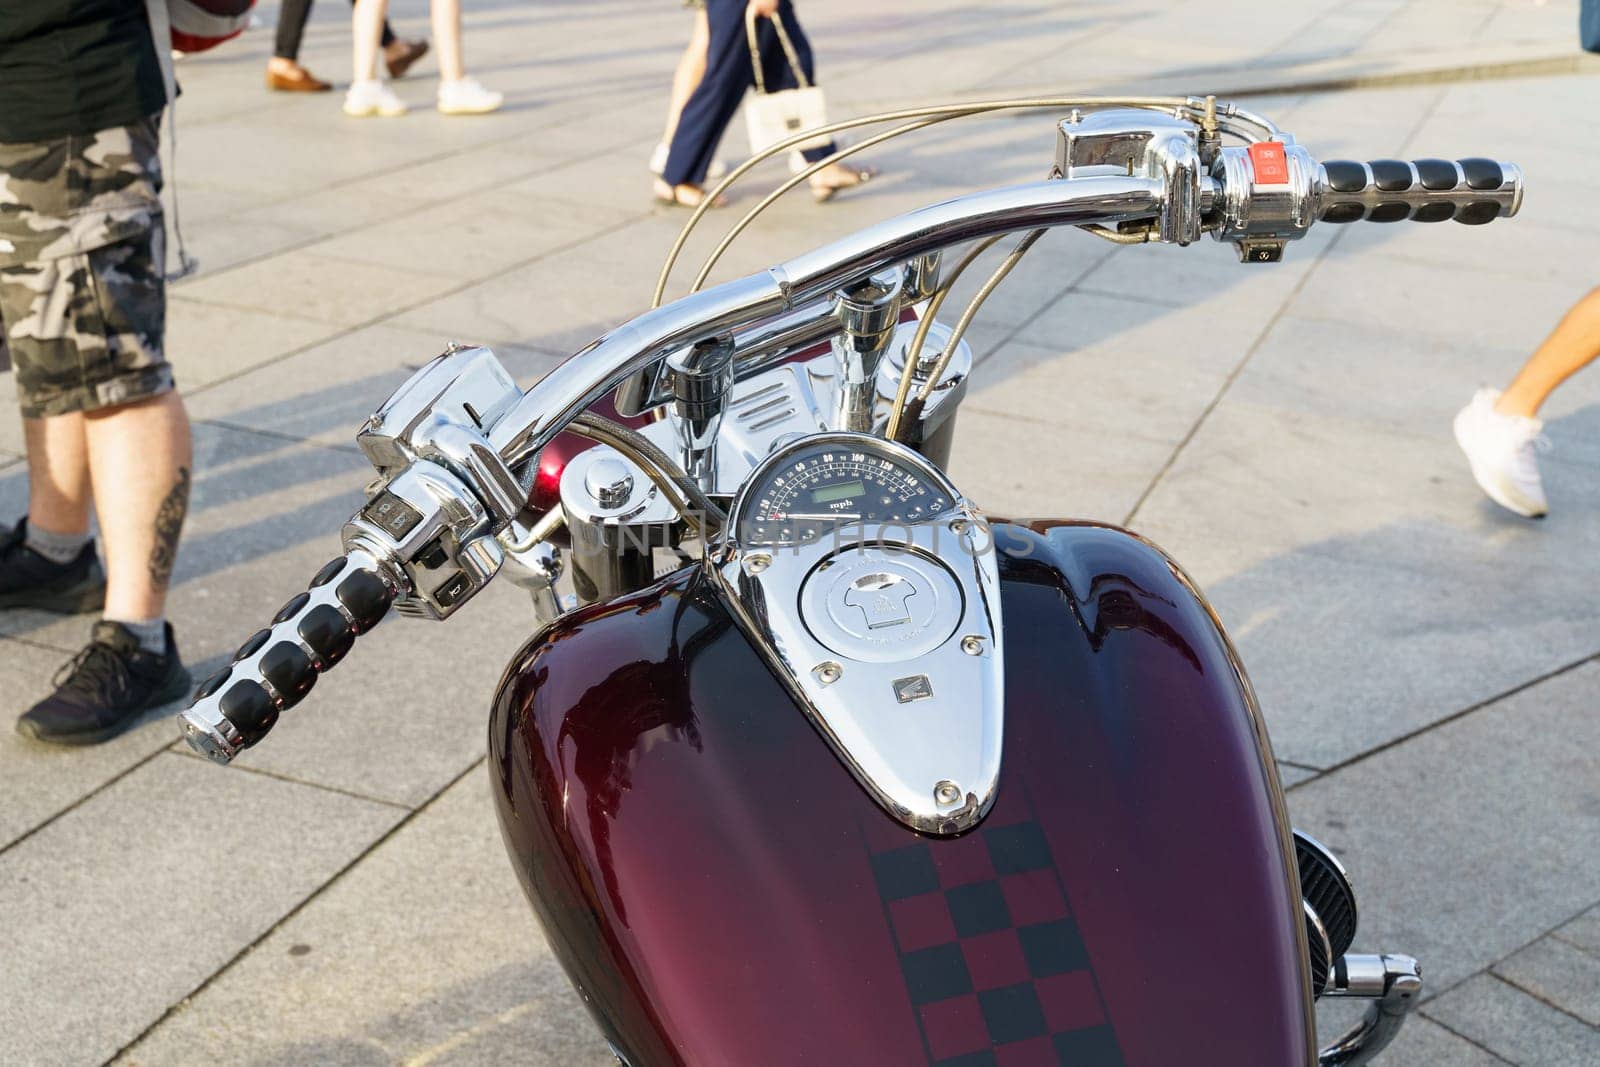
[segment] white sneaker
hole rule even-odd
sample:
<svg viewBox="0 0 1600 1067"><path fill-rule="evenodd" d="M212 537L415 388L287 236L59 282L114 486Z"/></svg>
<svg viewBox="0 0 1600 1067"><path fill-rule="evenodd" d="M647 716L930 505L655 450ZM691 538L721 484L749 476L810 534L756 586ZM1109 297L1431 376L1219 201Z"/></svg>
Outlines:
<svg viewBox="0 0 1600 1067"><path fill-rule="evenodd" d="M1495 502L1517 514L1532 518L1543 517L1547 512L1547 503L1537 464L1536 451L1549 451L1549 442L1542 434L1542 420L1497 413L1493 407L1501 395L1499 390L1485 388L1478 391L1470 403L1456 415L1453 425L1455 439L1467 458L1476 483Z"/></svg>
<svg viewBox="0 0 1600 1067"><path fill-rule="evenodd" d="M407 113L408 106L380 80L366 80L352 83L347 92L343 105L344 113L353 117L369 117L375 115L385 117L398 117Z"/></svg>
<svg viewBox="0 0 1600 1067"><path fill-rule="evenodd" d="M440 81L436 106L441 113L451 115L470 115L490 113L500 108L504 100L504 94L484 88L475 78L465 77L454 81Z"/></svg>

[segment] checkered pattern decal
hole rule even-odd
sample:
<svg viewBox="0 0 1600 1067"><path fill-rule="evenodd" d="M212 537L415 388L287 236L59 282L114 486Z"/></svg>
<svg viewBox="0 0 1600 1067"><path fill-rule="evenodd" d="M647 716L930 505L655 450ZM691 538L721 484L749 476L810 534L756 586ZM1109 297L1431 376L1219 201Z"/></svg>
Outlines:
<svg viewBox="0 0 1600 1067"><path fill-rule="evenodd" d="M1024 797L1013 787L978 830L956 840L922 840L884 820L866 828L874 876L898 949L906 988L919 1021L930 1062L943 1067L1119 1067L1124 1063L1045 838Z"/></svg>

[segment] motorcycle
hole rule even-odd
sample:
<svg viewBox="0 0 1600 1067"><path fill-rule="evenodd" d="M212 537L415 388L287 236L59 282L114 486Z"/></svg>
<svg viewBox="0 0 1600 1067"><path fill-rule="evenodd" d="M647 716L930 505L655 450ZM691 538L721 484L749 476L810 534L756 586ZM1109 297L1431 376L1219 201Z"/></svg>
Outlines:
<svg viewBox="0 0 1600 1067"><path fill-rule="evenodd" d="M507 667L490 709L488 757L505 845L551 947L621 1064L1320 1064L1365 1064L1391 1041L1421 994L1421 967L1408 955L1352 953L1358 910L1348 874L1326 847L1290 826L1265 726L1239 657L1199 589L1159 547L1124 529L1082 521L1014 521L986 514L945 475L974 356L963 337L978 308L1044 230L1071 225L1115 243L1230 241L1245 264L1277 262L1316 222L1486 222L1518 212L1522 173L1490 159L1322 162L1266 118L1211 97L1004 101L899 111L900 131L1006 109L1057 108L1056 157L1047 180L968 194L900 216L751 276L691 292L645 313L601 337L523 393L487 348L453 346L413 375L360 429L356 440L379 474L342 534L344 549L198 689L182 727L194 748L223 764L256 743L389 611L447 620L502 572L533 595L532 635ZM986 247L1012 233L1026 233L952 325L937 317L956 282ZM1319 1051L1313 1003L1323 997L1365 1001L1363 1021Z"/></svg>

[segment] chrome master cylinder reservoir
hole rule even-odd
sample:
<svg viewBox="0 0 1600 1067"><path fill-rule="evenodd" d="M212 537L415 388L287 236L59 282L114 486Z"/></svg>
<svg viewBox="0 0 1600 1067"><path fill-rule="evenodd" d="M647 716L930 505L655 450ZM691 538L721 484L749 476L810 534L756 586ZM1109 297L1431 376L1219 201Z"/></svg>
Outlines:
<svg viewBox="0 0 1600 1067"><path fill-rule="evenodd" d="M974 359L970 345L963 339L959 343L938 385L930 396L919 417L910 424L908 444L941 468L948 466L959 405L965 396ZM905 363L918 326L916 320L899 324L879 365L877 383L880 410L885 412L896 396ZM930 327L913 374L913 392L921 391L948 345L954 330L942 323L935 322Z"/></svg>
<svg viewBox="0 0 1600 1067"><path fill-rule="evenodd" d="M562 473L560 493L572 546L572 579L581 603L613 597L648 585L654 578L653 548L672 545L681 527L679 514L644 473L609 448L591 448L570 459Z"/></svg>

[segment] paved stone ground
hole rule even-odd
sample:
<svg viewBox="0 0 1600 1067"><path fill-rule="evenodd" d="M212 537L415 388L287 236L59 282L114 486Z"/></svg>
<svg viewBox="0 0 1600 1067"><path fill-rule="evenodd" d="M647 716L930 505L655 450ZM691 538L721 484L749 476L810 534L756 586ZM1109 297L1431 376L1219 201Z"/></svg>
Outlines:
<svg viewBox="0 0 1600 1067"><path fill-rule="evenodd" d="M1114 249L1076 234L1051 234L996 299L972 336L981 359L953 475L993 510L1128 522L1185 560L1233 631L1265 704L1296 820L1344 854L1363 894L1361 946L1417 953L1428 968L1430 998L1387 1063L1600 1063L1600 567L1600 371L1579 377L1552 402L1545 472L1556 512L1542 524L1515 521L1480 498L1448 436L1449 417L1479 382L1501 382L1594 277L1600 222L1591 134L1600 81L1582 70L1570 76L1253 99L1323 156L1494 154L1524 164L1530 185L1523 218L1485 228L1371 228L1313 235L1277 269L1240 268L1223 247ZM482 767L484 705L499 668L529 626L518 595L494 588L442 631L414 622L385 626L235 771L222 773L187 755L161 720L94 751L49 752L0 729L0 1063L605 1063L603 1047L545 948L501 854ZM194 511L171 602L188 660L205 673L329 555L366 478L349 438L360 418L448 338L491 342L525 382L643 305L680 215L651 208L643 168L686 19L675 5L632 0L496 3L468 4L471 66L511 100L495 118L352 122L327 98L270 97L259 88L270 29L184 63L179 182L187 234L205 270L172 290L170 346L198 424ZM836 114L945 97L1041 89L1258 87L1504 62L1572 59L1576 0L1012 1L804 2ZM1037 117L950 128L873 154L883 179L823 210L798 201L762 219L727 268L749 270L889 214L983 184L1037 176L1052 157L1051 121ZM1 727L46 690L52 670L84 641L89 621L17 613L0 620ZM344 73L348 38L341 4L319 9L303 58L320 74ZM26 496L16 420L0 420L0 515L19 514ZM431 96L431 63L398 90L418 106ZM403 30L423 32L421 4L396 5Z"/></svg>

